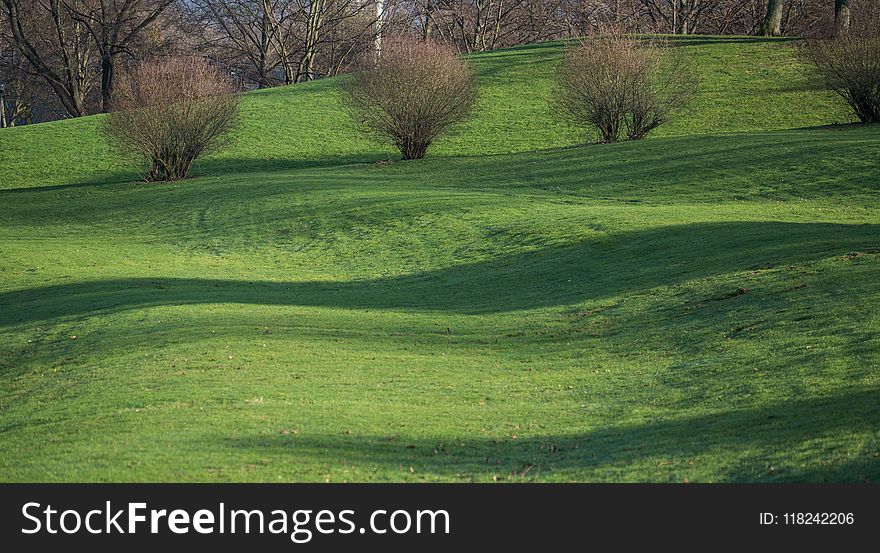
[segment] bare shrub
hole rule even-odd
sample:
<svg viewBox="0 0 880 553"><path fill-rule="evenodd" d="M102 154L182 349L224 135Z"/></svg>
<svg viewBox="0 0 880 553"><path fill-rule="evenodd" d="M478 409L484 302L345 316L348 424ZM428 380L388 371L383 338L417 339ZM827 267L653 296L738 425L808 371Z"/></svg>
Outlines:
<svg viewBox="0 0 880 553"><path fill-rule="evenodd" d="M613 32L593 39L587 39L567 49L564 61L558 70L553 105L560 115L578 125L593 128L598 131L600 141L604 143L617 142L624 131L629 139L643 139L654 129L666 122L673 113L688 103L697 84L685 68L678 53L666 48L663 42L642 40L619 33Z"/></svg>
<svg viewBox="0 0 880 553"><path fill-rule="evenodd" d="M433 141L470 115L476 96L476 87L473 74L466 62L459 59L450 47L431 41L419 41L402 37L383 41L383 48L377 61L354 75L345 85L344 90L350 113L369 131L392 142L400 151L405 160L423 158Z"/></svg>
<svg viewBox="0 0 880 553"><path fill-rule="evenodd" d="M148 60L134 69L115 87L111 113L106 118L104 131L113 146L124 155L146 164L144 178L148 181L170 181L186 178L196 158L221 147L236 118L240 99L234 81L220 69L197 56Z"/></svg>
<svg viewBox="0 0 880 553"><path fill-rule="evenodd" d="M683 61L680 49L667 47L665 43L654 42L649 46L640 46L645 62L640 66L641 72L634 80L628 103L629 108L625 118L628 139L636 140L645 138L651 131L668 121L674 114L687 106L692 99L698 85L696 78L692 75Z"/></svg>
<svg viewBox="0 0 880 553"><path fill-rule="evenodd" d="M880 8L869 5L858 5L861 9L852 14L847 29L841 26L832 38L822 38L805 41L800 48L801 56L813 65L828 87L844 99L862 123L880 123Z"/></svg>

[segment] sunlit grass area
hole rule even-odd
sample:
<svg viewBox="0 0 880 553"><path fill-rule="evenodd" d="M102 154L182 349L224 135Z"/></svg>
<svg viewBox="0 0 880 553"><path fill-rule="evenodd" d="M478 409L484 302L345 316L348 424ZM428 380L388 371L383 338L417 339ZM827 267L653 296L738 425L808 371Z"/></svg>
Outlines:
<svg viewBox="0 0 880 553"><path fill-rule="evenodd" d="M396 156L353 131L339 108L336 80L247 94L234 148L201 163L193 180L145 185L111 157L97 134L98 117L0 131L0 479L7 481L859 481L880 479L880 128L850 125L846 109L809 80L786 42L698 37L679 44L701 71L701 91L694 108L646 141L601 146L554 120L545 105L560 44L537 45L473 56L481 84L480 115L417 162L373 163Z"/></svg>

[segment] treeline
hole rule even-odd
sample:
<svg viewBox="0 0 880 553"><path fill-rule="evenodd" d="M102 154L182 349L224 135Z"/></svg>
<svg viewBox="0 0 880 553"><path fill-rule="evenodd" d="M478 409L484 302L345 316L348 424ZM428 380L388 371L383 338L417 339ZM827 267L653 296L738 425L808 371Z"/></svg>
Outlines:
<svg viewBox="0 0 880 553"><path fill-rule="evenodd" d="M155 57L190 55L207 57L230 74L242 89L261 88L306 81L347 72L381 48L383 37L405 35L442 42L462 53L591 34L610 26L630 32L676 34L786 35L801 36L816 33L849 16L849 7L860 0L595 0L0 0L0 126L84 115L110 110L116 85L139 60Z"/></svg>

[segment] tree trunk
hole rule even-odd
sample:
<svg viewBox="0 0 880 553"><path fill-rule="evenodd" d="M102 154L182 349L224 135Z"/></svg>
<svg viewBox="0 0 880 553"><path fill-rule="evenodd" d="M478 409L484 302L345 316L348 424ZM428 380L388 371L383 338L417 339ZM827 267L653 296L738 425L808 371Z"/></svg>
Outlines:
<svg viewBox="0 0 880 553"><path fill-rule="evenodd" d="M486 47L485 32L486 34L484 12L488 7L488 0L476 0L474 4L476 12L474 18L473 39L471 49L471 51L485 51Z"/></svg>
<svg viewBox="0 0 880 553"><path fill-rule="evenodd" d="M321 30L322 30L325 5L324 0L315 0L310 5L310 11L308 15L304 48L304 52L301 58L297 69L296 82L304 82L312 79L317 46L319 41Z"/></svg>
<svg viewBox="0 0 880 553"><path fill-rule="evenodd" d="M501 28L503 13L504 0L499 0L497 9L495 15L494 27L492 39L490 46L490 48L494 49L498 42L501 35Z"/></svg>
<svg viewBox="0 0 880 553"><path fill-rule="evenodd" d="M384 0L377 0L375 4L375 28L374 51L375 59L378 61L381 54L383 34L384 18Z"/></svg>
<svg viewBox="0 0 880 553"><path fill-rule="evenodd" d="M102 111L106 113L111 110L112 97L112 93L115 82L115 67L116 55L106 54L101 56L101 63L102 79L101 83L102 103Z"/></svg>
<svg viewBox="0 0 880 553"><path fill-rule="evenodd" d="M767 13L761 28L761 36L781 36L782 34L781 28L783 13L783 0L769 0L768 3Z"/></svg>
<svg viewBox="0 0 880 553"><path fill-rule="evenodd" d="M680 0L674 0L672 8L673 8L672 21L672 34L678 34L679 21L680 15Z"/></svg>
<svg viewBox="0 0 880 553"><path fill-rule="evenodd" d="M258 79L258 88L262 89L272 87L269 65L270 48L272 48L271 39L273 30L271 23L271 12L272 6L264 2L262 6L261 23L259 39L259 56Z"/></svg>
<svg viewBox="0 0 880 553"><path fill-rule="evenodd" d="M850 13L849 0L835 0L835 25L837 31L848 31L850 24Z"/></svg>
<svg viewBox="0 0 880 553"><path fill-rule="evenodd" d="M294 83L296 75L294 66L294 62L289 51L286 35L280 19L271 0L262 0L262 8L266 21L265 31L269 39L266 48L267 53L270 50L273 43L278 55L279 62L284 74L284 84L288 85Z"/></svg>
<svg viewBox="0 0 880 553"><path fill-rule="evenodd" d="M422 33L422 37L423 41L428 41L431 37L433 22L433 16L431 7L426 7L424 13L422 17L422 26L423 24Z"/></svg>

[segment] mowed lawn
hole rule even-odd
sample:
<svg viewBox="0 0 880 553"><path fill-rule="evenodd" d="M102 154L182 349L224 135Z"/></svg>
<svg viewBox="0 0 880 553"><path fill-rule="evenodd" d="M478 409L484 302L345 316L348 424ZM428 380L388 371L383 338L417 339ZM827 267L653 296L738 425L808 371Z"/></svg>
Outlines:
<svg viewBox="0 0 880 553"><path fill-rule="evenodd" d="M691 110L644 142L577 146L588 138L552 118L545 103L562 46L551 43L472 56L482 86L480 115L417 162L376 163L396 156L353 131L341 113L336 79L248 94L233 147L203 162L192 180L168 184L139 184L100 142L96 117L0 131L0 481L878 481L880 473L880 127L853 126L840 101L820 90L794 58L790 41L698 37L678 42L701 76L700 94Z"/></svg>

